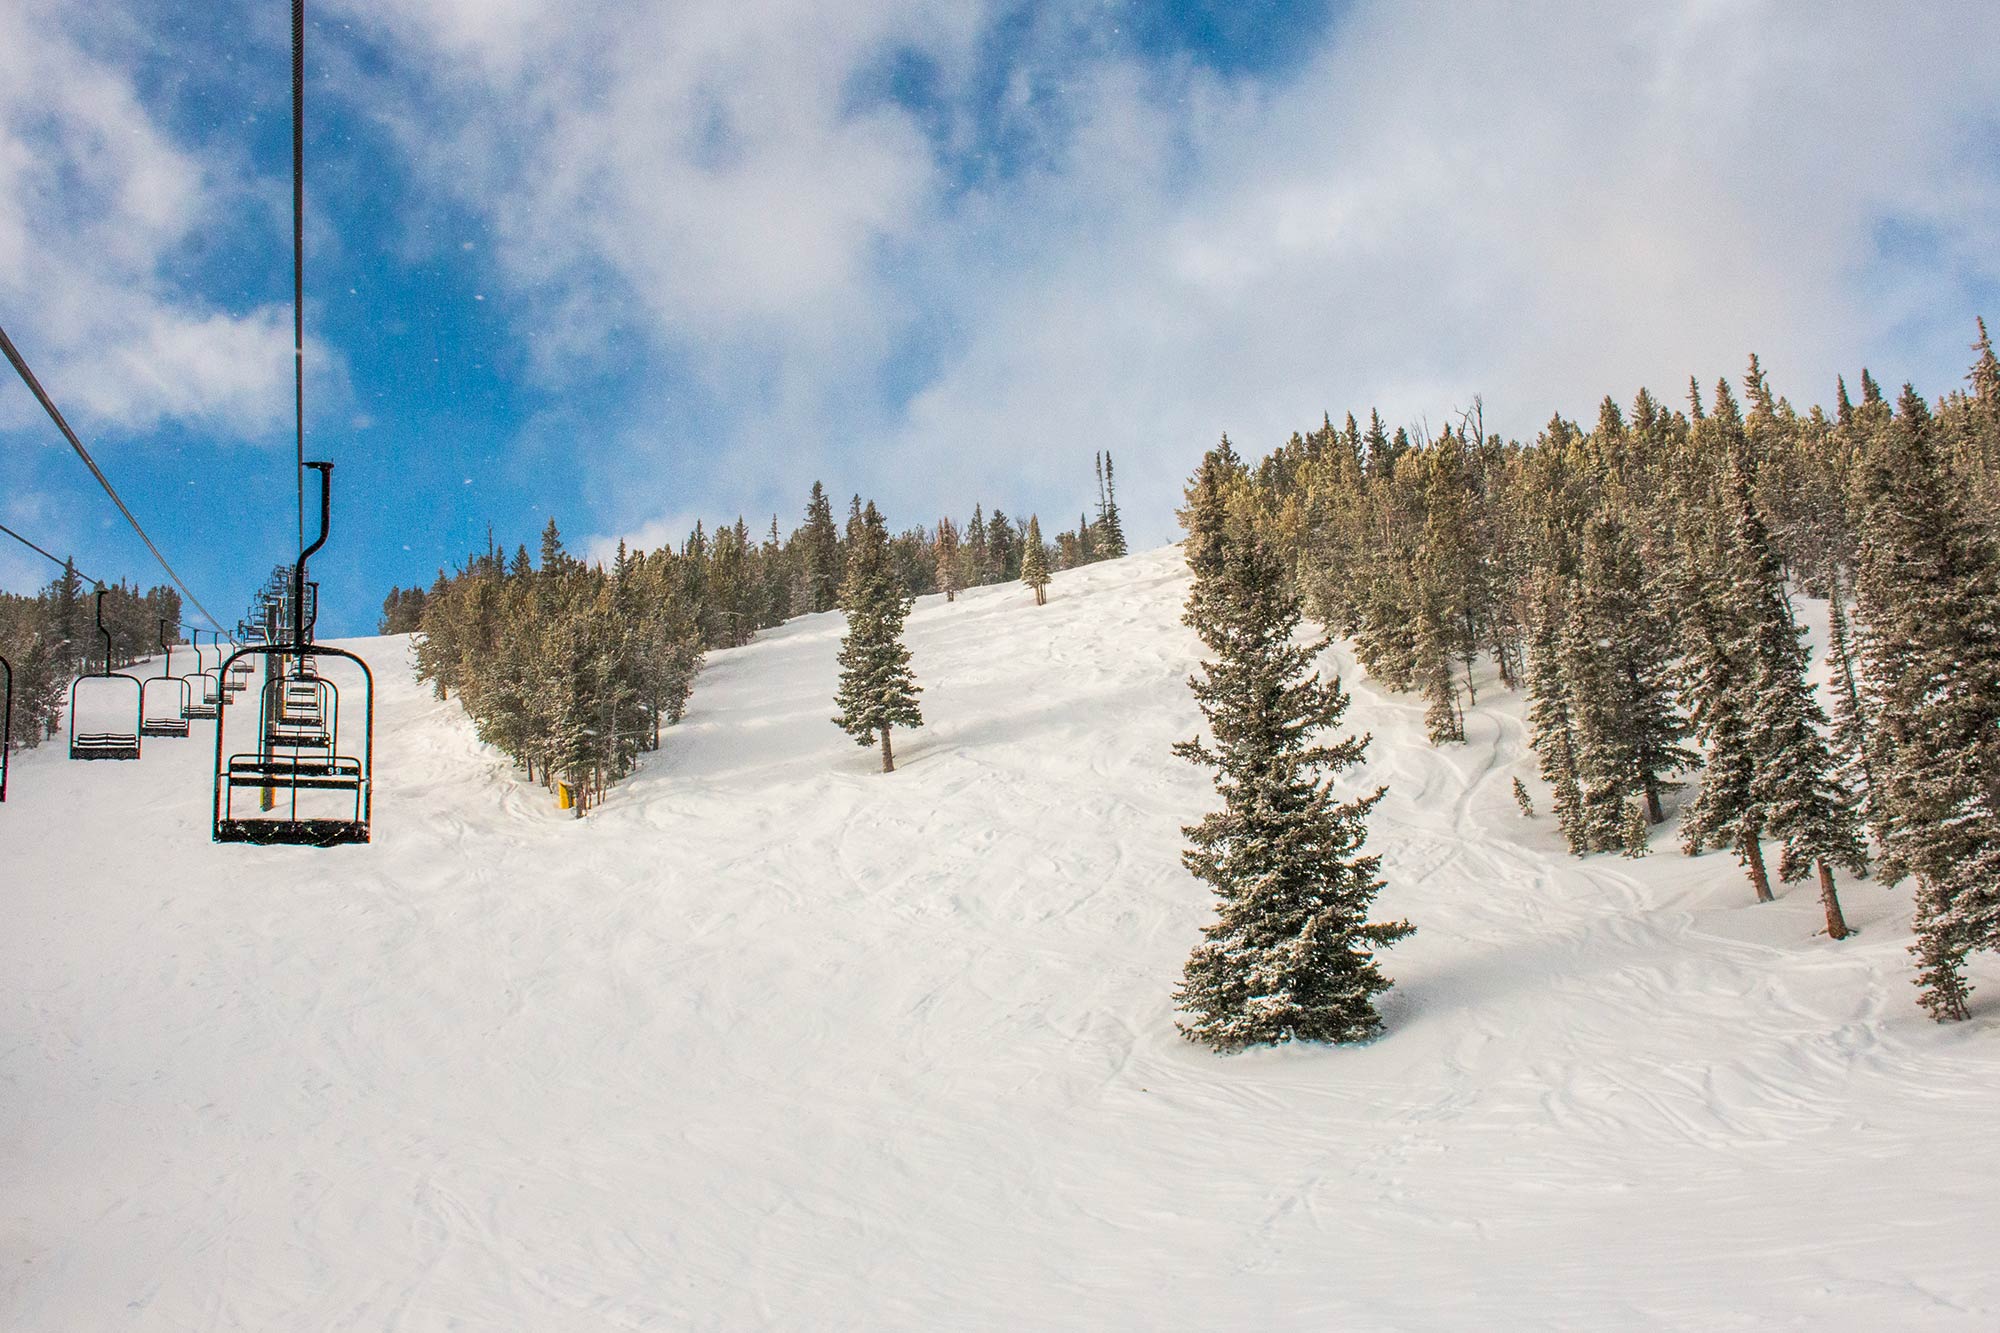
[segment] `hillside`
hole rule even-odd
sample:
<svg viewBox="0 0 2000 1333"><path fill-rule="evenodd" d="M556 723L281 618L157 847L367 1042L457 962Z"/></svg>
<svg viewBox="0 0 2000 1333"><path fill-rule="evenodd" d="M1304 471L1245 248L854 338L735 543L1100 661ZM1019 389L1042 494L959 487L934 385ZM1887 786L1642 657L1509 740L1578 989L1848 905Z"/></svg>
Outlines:
<svg viewBox="0 0 2000 1333"><path fill-rule="evenodd" d="M806 617L710 660L686 723L587 821L565 818L410 679L403 639L363 641L381 684L375 844L330 852L214 847L206 839L209 722L133 764L70 764L52 747L23 757L1 817L0 1320L9 1330L256 1329L1792 1327L1990 1329L2000 1322L1991 1233L2000 1215L2000 970L1980 959L1974 1021L1940 1028L1917 1008L1907 962L1907 891L1848 885L1852 941L1826 941L1815 893L1801 885L1761 908L1730 857L1681 858L1662 832L1649 859L1569 858L1548 819L1523 821L1508 786L1532 773L1516 697L1485 689L1462 748L1424 744L1420 705L1355 681L1351 725L1375 734L1365 783L1388 783L1371 844L1386 856L1383 910L1419 927L1388 959L1387 1037L1368 1047L1208 1055L1175 1034L1170 994L1209 904L1179 863L1179 828L1209 804L1205 776L1167 753L1194 726L1183 566L1173 548L1057 576L1045 609L1017 586L920 601L909 631L929 726L898 741L894 776L829 723L839 616Z"/></svg>

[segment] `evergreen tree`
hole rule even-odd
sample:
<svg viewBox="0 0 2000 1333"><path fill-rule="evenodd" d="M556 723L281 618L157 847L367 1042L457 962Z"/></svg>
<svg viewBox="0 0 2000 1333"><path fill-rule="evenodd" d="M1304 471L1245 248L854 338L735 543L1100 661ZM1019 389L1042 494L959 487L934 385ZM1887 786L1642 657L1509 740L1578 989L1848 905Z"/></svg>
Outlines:
<svg viewBox="0 0 2000 1333"><path fill-rule="evenodd" d="M960 545L956 527L948 516L938 520L935 542L935 579L938 587L945 595L948 603L953 602L960 585L959 578Z"/></svg>
<svg viewBox="0 0 2000 1333"><path fill-rule="evenodd" d="M1561 667L1561 629L1569 620L1556 576L1549 572L1542 577L1531 616L1530 642L1527 660L1531 745L1537 756L1539 774L1552 788L1552 810L1572 853L1581 855L1591 849L1578 770L1575 733L1567 684Z"/></svg>
<svg viewBox="0 0 2000 1333"><path fill-rule="evenodd" d="M832 720L865 746L880 743L883 773L894 771L891 726L920 727L922 723L908 649L901 641L902 628L912 600L890 564L886 525L871 501L852 541L840 599L849 621L839 656L841 672L836 701L841 713Z"/></svg>
<svg viewBox="0 0 2000 1333"><path fill-rule="evenodd" d="M968 567L966 586L973 587L983 586L994 581L988 542L988 531L981 506L975 503L975 508L964 535L964 545Z"/></svg>
<svg viewBox="0 0 2000 1333"><path fill-rule="evenodd" d="M1037 606L1045 604L1047 587L1050 579L1045 550L1037 516L1030 516L1024 540L1021 581L1034 591Z"/></svg>
<svg viewBox="0 0 2000 1333"><path fill-rule="evenodd" d="M1632 845L1626 802L1637 799L1649 824L1662 822L1662 795L1678 786L1671 777L1694 766L1695 756L1681 744L1686 734L1673 685L1674 650L1670 625L1648 583L1629 524L1617 517L1619 505L1606 501L1586 527L1579 557L1575 599L1562 642L1563 671L1572 697L1577 742L1576 759L1591 842L1596 850L1620 850Z"/></svg>
<svg viewBox="0 0 2000 1333"><path fill-rule="evenodd" d="M1745 484L1738 501L1733 535L1725 533L1706 551L1689 550L1685 580L1690 604L1686 610L1689 666L1695 728L1704 748L1705 771L1701 788L1682 819L1682 842L1691 855L1710 844L1730 844L1748 871L1758 903L1774 900L1761 848L1765 811L1760 797L1759 760L1750 736L1758 675L1746 649L1753 617L1745 587L1734 577L1745 565L1744 549L1751 539L1744 527L1757 519ZM1716 451L1724 458L1739 459L1743 448L1740 414L1726 380L1717 384L1715 407L1696 432L1716 441Z"/></svg>
<svg viewBox="0 0 2000 1333"><path fill-rule="evenodd" d="M1831 868L1836 865L1862 875L1867 867L1850 794L1837 783L1833 758L1825 740L1827 720L1808 679L1808 651L1786 595L1780 566L1753 499L1745 463L1739 458L1732 469L1732 487L1738 512L1735 530L1733 583L1747 606L1747 629L1741 648L1750 668L1746 741L1754 762L1753 801L1760 813L1763 835L1783 842L1779 878L1792 883L1816 868L1829 937L1838 941L1848 935Z"/></svg>
<svg viewBox="0 0 2000 1333"><path fill-rule="evenodd" d="M1512 781L1511 789L1513 797L1523 817L1532 819L1536 816L1531 796L1528 790L1517 776Z"/></svg>
<svg viewBox="0 0 2000 1333"><path fill-rule="evenodd" d="M1007 582L1020 577L1021 550L1011 522L1002 510L996 506L987 522L987 555L991 565L993 582Z"/></svg>
<svg viewBox="0 0 2000 1333"><path fill-rule="evenodd" d="M1869 753L1869 713L1843 593L1842 580L1836 575L1830 589L1829 618L1829 644L1833 673L1834 703L1831 738L1833 752L1840 762L1840 779L1845 786L1860 793L1864 812L1871 808L1874 780Z"/></svg>
<svg viewBox="0 0 2000 1333"><path fill-rule="evenodd" d="M804 578L810 612L822 612L834 609L842 570L839 563L839 538L823 486L816 480L811 490L800 538L803 550Z"/></svg>
<svg viewBox="0 0 2000 1333"><path fill-rule="evenodd" d="M1092 545L1098 559L1118 559L1127 554L1127 546L1115 493L1115 478L1111 454L1107 451L1101 455L1098 467L1100 496L1099 515Z"/></svg>
<svg viewBox="0 0 2000 1333"><path fill-rule="evenodd" d="M1292 642L1301 609L1282 557L1230 511L1229 493L1241 483L1242 467L1226 440L1206 456L1188 490L1186 554L1195 578L1185 618L1215 657L1191 684L1213 740L1179 743L1176 754L1214 769L1223 808L1184 830L1191 844L1183 863L1216 892L1217 916L1188 961L1177 997L1185 1036L1223 1051L1296 1039L1343 1042L1367 1039L1381 1027L1373 999L1390 985L1373 955L1411 932L1406 922L1369 923L1366 914L1379 887L1379 858L1362 854L1368 812L1383 793L1337 802L1328 776L1361 763L1365 737L1322 744L1318 735L1339 722L1348 701L1337 682L1322 682L1314 666L1319 650Z"/></svg>
<svg viewBox="0 0 2000 1333"><path fill-rule="evenodd" d="M561 572L568 558L555 520L552 516L542 532L539 569L545 573L553 574Z"/></svg>
<svg viewBox="0 0 2000 1333"><path fill-rule="evenodd" d="M66 560L62 572L51 586L53 649L54 660L59 664L61 673L77 673L85 668L90 645L83 581L72 560Z"/></svg>
<svg viewBox="0 0 2000 1333"><path fill-rule="evenodd" d="M1970 951L2000 948L2000 560L1991 531L1971 519L1940 462L1932 418L1924 402L1906 385L1892 420L1878 421L1858 480L1863 520L1855 592L1863 659L1879 707L1874 733L1876 786L1870 808L1888 879L1913 874L1918 880L1915 928L1921 1002L1939 1020L1966 1019L1971 988L1963 974ZM1872 380L1864 376L1863 419L1868 417Z"/></svg>

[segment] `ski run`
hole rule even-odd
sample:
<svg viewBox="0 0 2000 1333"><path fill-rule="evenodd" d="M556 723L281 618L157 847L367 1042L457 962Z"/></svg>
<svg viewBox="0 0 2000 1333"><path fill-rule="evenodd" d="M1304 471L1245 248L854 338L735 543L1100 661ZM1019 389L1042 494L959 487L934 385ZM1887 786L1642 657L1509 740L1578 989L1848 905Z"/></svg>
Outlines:
<svg viewBox="0 0 2000 1333"><path fill-rule="evenodd" d="M208 842L211 722L129 764L69 764L55 745L19 756L0 826L8 851L0 1085L0 1309L12 1333L124 1330L1089 1329L2000 1328L2000 1058L1994 958L1974 956L1974 1019L1940 1026L1913 1002L1908 889L1852 882L1843 895L1854 938L1830 943L1809 883L1761 907L1731 855L1680 856L1667 823L1643 860L1567 854L1526 746L1520 699L1485 677L1461 747L1426 743L1422 698L1374 689L1340 647L1328 655L1355 696L1343 728L1374 735L1353 791L1388 784L1368 845L1386 858L1379 913L1418 928L1385 957L1384 1037L1352 1049L1292 1045L1219 1058L1178 1035L1171 995L1212 903L1180 863L1181 829L1213 804L1204 772L1169 755L1196 728L1181 552L1173 547L1054 576L1045 608L1018 584L921 599L907 626L927 725L898 735L896 774L830 724L841 616L805 616L709 659L686 718L589 819L569 819L412 678L405 637L359 641L380 683L374 844L322 853ZM1511 792L1520 777L1544 813L1525 820Z"/></svg>

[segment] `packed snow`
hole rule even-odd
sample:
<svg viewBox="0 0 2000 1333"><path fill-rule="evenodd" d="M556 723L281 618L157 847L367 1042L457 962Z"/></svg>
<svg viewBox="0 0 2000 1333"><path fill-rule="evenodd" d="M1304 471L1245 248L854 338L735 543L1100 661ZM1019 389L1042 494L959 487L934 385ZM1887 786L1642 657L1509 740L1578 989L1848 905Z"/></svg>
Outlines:
<svg viewBox="0 0 2000 1333"><path fill-rule="evenodd" d="M1729 855L1682 858L1661 829L1649 859L1569 858L1550 820L1521 817L1509 782L1535 782L1517 698L1486 679L1463 747L1427 746L1420 702L1372 689L1337 648L1372 755L1350 786L1389 785L1371 835L1389 882L1379 909L1419 927L1387 960L1386 1036L1362 1048L1289 1047L1218 1058L1176 1034L1171 994L1210 903L1179 863L1180 828L1212 803L1205 775L1168 754L1194 727L1185 570L1173 548L1057 576L1044 609L1017 585L922 600L908 625L928 726L898 736L895 775L830 724L840 617L809 616L710 659L686 721L586 820L558 811L410 676L404 639L363 640L380 685L374 844L330 851L212 846L207 831L211 722L131 763L69 763L55 746L21 757L1 819L0 1325L15 1332L131 1329L1752 1328L2000 1328L2000 970L1979 959L1973 1022L1936 1026L1914 1004L1906 889L1845 885L1852 941L1830 944L1810 885L1761 908Z"/></svg>

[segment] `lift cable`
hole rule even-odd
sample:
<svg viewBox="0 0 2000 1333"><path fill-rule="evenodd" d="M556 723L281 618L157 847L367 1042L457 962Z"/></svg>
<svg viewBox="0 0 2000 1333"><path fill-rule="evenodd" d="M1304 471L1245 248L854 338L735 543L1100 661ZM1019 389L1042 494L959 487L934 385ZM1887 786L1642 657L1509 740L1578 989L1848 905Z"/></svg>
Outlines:
<svg viewBox="0 0 2000 1333"><path fill-rule="evenodd" d="M220 631L222 625L193 594L137 520L41 385L3 328L0 328L0 348L75 452L79 456L183 596Z"/></svg>
<svg viewBox="0 0 2000 1333"><path fill-rule="evenodd" d="M304 547L304 481L305 463L303 441L303 233L304 181L303 143L304 129L304 47L305 29L304 0L292 0L292 97L294 298L296 449L295 481L297 492L297 547Z"/></svg>
<svg viewBox="0 0 2000 1333"><path fill-rule="evenodd" d="M101 581L92 578L74 566L73 562L57 557L45 549L4 525L0 525L0 533L12 538L53 563L67 572L73 571L85 583L95 586L102 586Z"/></svg>

